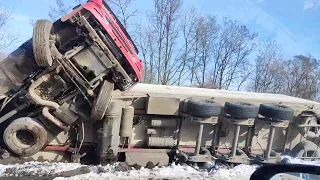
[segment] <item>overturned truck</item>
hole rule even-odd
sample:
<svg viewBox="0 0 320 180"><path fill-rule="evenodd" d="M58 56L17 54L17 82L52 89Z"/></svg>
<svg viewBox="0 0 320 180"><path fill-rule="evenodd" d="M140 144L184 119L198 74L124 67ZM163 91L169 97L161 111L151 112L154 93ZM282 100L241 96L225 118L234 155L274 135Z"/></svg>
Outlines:
<svg viewBox="0 0 320 180"><path fill-rule="evenodd" d="M0 129L2 129L1 148L13 157L23 159L93 163L110 163L123 160L130 165L136 164L145 166L149 163L160 166L167 165L171 162L193 163L203 165L216 160L234 164L243 163L278 163L281 155L286 154L308 160L320 159L319 142L319 127L320 103L284 95L240 92L195 88L140 84L142 64L136 47L128 34L107 4L100 0L93 0L83 5L76 6L72 12L53 23L47 20L39 20L35 23L33 38L23 44L0 63L1 89Z"/></svg>

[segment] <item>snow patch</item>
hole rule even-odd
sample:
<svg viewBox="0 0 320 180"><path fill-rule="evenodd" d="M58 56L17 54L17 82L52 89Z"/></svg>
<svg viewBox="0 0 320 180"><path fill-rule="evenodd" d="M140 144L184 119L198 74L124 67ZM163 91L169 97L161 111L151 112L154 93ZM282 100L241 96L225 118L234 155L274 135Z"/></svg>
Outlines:
<svg viewBox="0 0 320 180"><path fill-rule="evenodd" d="M287 163L294 164L300 164L309 165L320 166L320 161L306 161L299 159L293 158L289 156L282 156L281 160L282 159L283 160L285 159L289 162Z"/></svg>
<svg viewBox="0 0 320 180"><path fill-rule="evenodd" d="M185 166L177 165L173 164L173 165L166 167L160 167L162 168L156 167L151 170L142 168L141 170L133 170L125 172L120 172L114 171L114 167L108 166L109 171L102 173L96 173L92 172L87 174L79 175L72 177L66 178L60 177L54 179L56 180L67 180L86 179L91 180L106 179L180 179L212 179L235 180L248 180L253 172L256 170L257 166L241 165L237 166L233 169L229 169L223 168L212 172L202 171L197 170L194 168L189 166Z"/></svg>
<svg viewBox="0 0 320 180"><path fill-rule="evenodd" d="M43 163L31 161L33 162L27 162L22 164L8 165L0 165L0 176L2 176L10 174L14 174L33 175L41 176L44 175L51 175L58 174L62 172L73 170L83 166L85 165L83 165L72 163L57 163L41 162ZM10 169L10 173L6 171Z"/></svg>
<svg viewBox="0 0 320 180"><path fill-rule="evenodd" d="M0 177L9 175L14 176L51 176L56 177L55 180L72 180L81 179L85 180L108 179L175 179L179 180L192 179L207 179L230 180L248 180L252 174L258 167L254 165L244 165L244 164L233 167L235 168L221 167L217 166L209 172L197 169L193 167L173 164L167 167L156 167L152 170L144 168L137 170L133 169L129 171L117 171L118 164L102 166L89 166L72 163L56 163L42 162L44 163L36 162L27 162L27 163L11 165L0 165ZM77 169L83 167L89 168L89 173L78 175L71 177L57 177L60 173ZM320 166L320 161L314 161L310 162L292 158L289 156L283 156L282 159L286 159L288 163L297 164L308 164Z"/></svg>

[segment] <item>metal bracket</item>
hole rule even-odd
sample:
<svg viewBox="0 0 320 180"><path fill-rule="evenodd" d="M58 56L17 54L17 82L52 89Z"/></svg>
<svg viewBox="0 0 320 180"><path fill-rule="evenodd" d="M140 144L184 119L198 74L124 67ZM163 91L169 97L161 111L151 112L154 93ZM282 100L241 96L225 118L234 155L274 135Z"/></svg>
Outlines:
<svg viewBox="0 0 320 180"><path fill-rule="evenodd" d="M212 156L210 155L198 155L194 156L189 156L188 161L193 162L209 162L213 160Z"/></svg>
<svg viewBox="0 0 320 180"><path fill-rule="evenodd" d="M254 118L242 119L235 119L235 118L230 116L226 116L225 119L230 121L235 127L234 135L232 145L231 153L229 156L230 159L234 159L230 161L239 162L240 160L240 162L244 161L242 159L243 157L236 156L236 150L238 145L238 141L240 132L240 127L243 126L249 126L249 127L254 125L255 120ZM249 138L250 134L248 132L246 140L247 141L249 140ZM246 147L248 144L248 142L247 142L246 143Z"/></svg>
<svg viewBox="0 0 320 180"><path fill-rule="evenodd" d="M257 119L258 121L263 122L270 125L270 126L282 128L286 128L288 127L290 122L288 121L290 120L280 120L268 118L267 119L265 118L261 118Z"/></svg>
<svg viewBox="0 0 320 180"><path fill-rule="evenodd" d="M236 156L227 158L226 161L230 163L243 164L244 164L248 163L249 159L248 156L244 155L240 155L242 156Z"/></svg>
<svg viewBox="0 0 320 180"><path fill-rule="evenodd" d="M196 122L202 124L209 124L214 125L218 123L218 119L220 118L216 117L212 117L204 118L195 117L185 113L180 113L180 114L184 119L185 120L186 120L190 122Z"/></svg>
<svg viewBox="0 0 320 180"><path fill-rule="evenodd" d="M227 117L229 116L225 117L225 119L230 121L232 123L237 125L248 126L253 126L255 121L255 120L254 118L242 119L236 119L232 117Z"/></svg>

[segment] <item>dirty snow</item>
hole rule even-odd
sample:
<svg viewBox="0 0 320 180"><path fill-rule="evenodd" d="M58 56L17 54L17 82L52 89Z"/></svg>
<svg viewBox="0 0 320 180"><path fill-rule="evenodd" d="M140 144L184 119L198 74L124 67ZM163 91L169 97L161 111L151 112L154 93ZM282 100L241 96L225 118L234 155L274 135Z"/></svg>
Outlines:
<svg viewBox="0 0 320 180"><path fill-rule="evenodd" d="M28 162L28 163L9 165L0 165L0 178L3 176L51 176L56 177L55 180L68 180L81 179L85 180L108 179L178 179L195 179L240 180L248 180L253 172L255 171L258 166L251 165L239 165L233 168L229 169L226 167L215 168L209 172L201 170L188 166L184 166L172 164L171 166L165 167L156 167L152 170L144 168L137 170L133 169L129 171L122 172L116 170L117 165L97 166L87 166L78 164L70 163ZM88 173L71 177L59 177L62 172L78 169L83 167L88 169ZM307 163L303 161L286 156L281 159L288 158L290 163L303 164ZM307 164L320 165L320 162L309 162Z"/></svg>
<svg viewBox="0 0 320 180"><path fill-rule="evenodd" d="M116 165L98 166L87 166L78 164L68 163L50 163L46 162L42 163L38 162L29 162L27 163L11 165L0 165L0 176L16 176L20 175L25 176L52 176L56 177L55 180L65 180L82 179L87 180L104 179L216 179L231 180L235 179L244 180L249 179L250 175L256 170L256 166L242 165L237 166L232 169L221 168L210 172L205 171L201 171L189 166L173 165L166 167L156 167L152 170L144 168L137 170L133 169L129 171L122 172L120 171L116 171ZM65 171L68 171L76 169L82 167L87 167L90 172L85 174L73 176L74 177L59 177L59 174Z"/></svg>
<svg viewBox="0 0 320 180"><path fill-rule="evenodd" d="M27 162L22 164L6 165L0 165L0 176L20 174L32 176L44 176L54 174L58 174L62 172L73 170L84 166L84 165L73 163L57 163L41 162L43 163L37 162L32 162L34 161L30 162Z"/></svg>
<svg viewBox="0 0 320 180"><path fill-rule="evenodd" d="M221 169L216 172L199 171L189 166L171 165L172 166L159 168L157 167L151 170L147 169L136 170L132 170L127 172L115 172L113 167L109 166L109 171L99 174L93 172L68 178L56 178L56 180L65 180L88 179L93 180L100 179L178 179L176 180L185 179L215 179L234 180L238 179L243 180L249 179L250 175L255 171L256 167L252 166L244 165L240 165L230 170L225 169Z"/></svg>
<svg viewBox="0 0 320 180"><path fill-rule="evenodd" d="M282 156L282 160L283 159L287 158L288 162L288 163L295 164L302 164L309 165L320 166L320 161L304 161L300 159L293 158L289 156Z"/></svg>

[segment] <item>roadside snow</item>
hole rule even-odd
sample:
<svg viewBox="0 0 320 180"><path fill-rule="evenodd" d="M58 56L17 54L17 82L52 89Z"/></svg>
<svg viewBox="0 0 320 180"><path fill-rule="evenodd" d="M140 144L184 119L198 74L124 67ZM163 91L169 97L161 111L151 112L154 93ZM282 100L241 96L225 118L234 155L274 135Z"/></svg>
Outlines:
<svg viewBox="0 0 320 180"><path fill-rule="evenodd" d="M184 166L172 164L171 166L165 167L156 167L150 170L151 169L142 168L139 170L132 169L132 170L123 172L116 170L117 165L97 166L87 166L78 164L70 163L56 163L42 162L44 163L36 162L28 162L28 163L9 165L0 165L0 177L3 176L56 176L55 180L66 180L81 179L85 180L108 179L178 179L204 179L243 180L249 179L250 175L256 170L256 166L242 165L237 166L232 169L221 168L210 172L204 171L200 171L192 167L188 166ZM63 172L77 169L83 167L87 167L90 172L85 174L73 176L74 177L57 177Z"/></svg>
<svg viewBox="0 0 320 180"><path fill-rule="evenodd" d="M255 171L256 167L255 166L243 165L236 166L235 168L229 170L227 169L220 169L215 172L199 171L189 166L182 166L173 164L173 165L166 167L159 168L157 167L151 170L142 168L141 170L133 170L126 172L118 172L114 171L114 167L108 166L109 171L103 173L99 173L91 172L90 173L67 178L59 177L61 178L55 178L55 180L67 180L86 179L91 180L106 179L173 179L177 180L188 179L212 179L235 180L246 180L250 178L251 174Z"/></svg>
<svg viewBox="0 0 320 180"><path fill-rule="evenodd" d="M21 174L26 175L30 175L30 176L34 175L39 176L43 176L53 174L58 174L62 172L67 171L73 170L78 168L84 166L84 165L72 163L57 163L41 162L43 163L37 162L32 162L27 162L22 164L6 165L0 165L0 176L9 175Z"/></svg>
<svg viewBox="0 0 320 180"><path fill-rule="evenodd" d="M302 164L309 165L320 166L320 161L304 161L300 159L293 158L289 156L282 156L282 160L285 159L289 160L288 161L288 163L295 164Z"/></svg>
<svg viewBox="0 0 320 180"><path fill-rule="evenodd" d="M56 163L42 162L44 163L36 162L28 162L28 163L9 165L0 165L0 178L3 176L49 176L56 177L55 180L70 180L81 179L86 180L109 179L173 179L177 180L192 179L206 179L229 180L248 180L253 172L256 170L257 166L249 165L239 165L233 168L229 169L226 167L222 167L214 169L210 172L198 170L192 167L173 164L167 167L156 167L152 170L144 168L137 170L133 169L129 171L117 171L117 165L97 166L89 166L71 163ZM60 177L63 172L75 170L80 168L85 168L89 171L81 172L86 174L77 175L70 177ZM320 162L308 162L292 158L288 156L283 156L282 159L288 158L287 159L289 163L300 164L305 164L320 165Z"/></svg>

